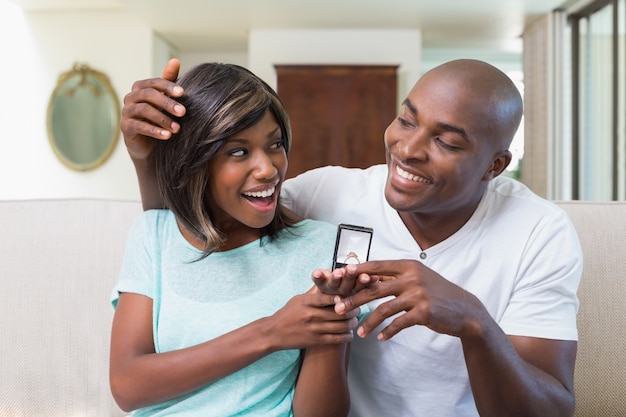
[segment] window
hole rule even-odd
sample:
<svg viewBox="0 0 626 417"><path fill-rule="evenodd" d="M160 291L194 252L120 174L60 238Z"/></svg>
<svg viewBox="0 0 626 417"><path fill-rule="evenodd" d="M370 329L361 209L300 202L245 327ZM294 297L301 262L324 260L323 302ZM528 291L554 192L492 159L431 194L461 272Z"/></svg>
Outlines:
<svg viewBox="0 0 626 417"><path fill-rule="evenodd" d="M626 198L626 88L626 46L625 42L626 26L626 0L596 0L583 9L569 16L572 30L572 67L573 115L572 119L573 165L572 197L576 199L589 200L616 200Z"/></svg>

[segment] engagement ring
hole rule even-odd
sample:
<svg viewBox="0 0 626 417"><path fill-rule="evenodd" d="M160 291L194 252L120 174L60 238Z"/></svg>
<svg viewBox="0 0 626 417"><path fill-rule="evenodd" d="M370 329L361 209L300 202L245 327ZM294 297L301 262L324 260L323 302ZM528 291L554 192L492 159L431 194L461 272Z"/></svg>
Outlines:
<svg viewBox="0 0 626 417"><path fill-rule="evenodd" d="M360 264L360 261L357 254L353 252L349 252L344 261L344 264L350 264L348 263L355 264Z"/></svg>

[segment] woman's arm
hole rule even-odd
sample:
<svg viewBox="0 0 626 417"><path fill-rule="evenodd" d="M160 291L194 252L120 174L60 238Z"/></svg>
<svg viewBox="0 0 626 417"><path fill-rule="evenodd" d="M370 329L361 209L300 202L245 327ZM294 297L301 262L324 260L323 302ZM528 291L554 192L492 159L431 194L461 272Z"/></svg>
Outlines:
<svg viewBox="0 0 626 417"><path fill-rule="evenodd" d="M192 347L164 353L155 353L152 330L152 300L146 296L130 293L122 293L119 298L112 326L110 367L110 382L113 395L120 408L127 411L166 401L191 392L211 382L229 375L267 355L278 350L307 348L323 345L348 343L352 338L352 331L356 326L356 317L337 316L332 309L333 297L312 291L293 297L287 304L271 316L260 319L219 337Z"/></svg>
<svg viewBox="0 0 626 417"><path fill-rule="evenodd" d="M319 346L305 349L302 367L297 382L293 405L294 417L334 417L347 416L350 406L350 399L347 380L347 371L349 344Z"/></svg>

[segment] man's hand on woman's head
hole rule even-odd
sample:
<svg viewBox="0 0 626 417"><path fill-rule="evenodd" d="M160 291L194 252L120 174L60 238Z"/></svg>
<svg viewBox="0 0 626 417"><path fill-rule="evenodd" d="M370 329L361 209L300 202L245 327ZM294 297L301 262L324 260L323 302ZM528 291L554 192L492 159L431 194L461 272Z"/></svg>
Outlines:
<svg viewBox="0 0 626 417"><path fill-rule="evenodd" d="M162 78L154 78L137 81L133 84L131 92L124 97L124 105L122 110L121 127L127 149L131 157L135 160L148 159L151 155L155 139L165 140L170 138L172 134L177 133L180 128L179 124L173 120L172 116L179 117L184 116L186 108L172 98L182 97L184 90L175 83L181 65L177 59L172 59L166 65L162 74Z"/></svg>

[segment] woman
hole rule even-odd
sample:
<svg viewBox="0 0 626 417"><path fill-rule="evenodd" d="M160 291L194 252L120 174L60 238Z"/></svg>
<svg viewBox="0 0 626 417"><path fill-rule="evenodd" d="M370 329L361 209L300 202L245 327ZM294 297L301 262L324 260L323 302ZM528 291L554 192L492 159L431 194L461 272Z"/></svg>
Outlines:
<svg viewBox="0 0 626 417"><path fill-rule="evenodd" d="M292 218L281 206L278 198L287 168L287 154L292 139L288 116L277 95L267 84L241 66L221 64L202 64L188 71L178 82L185 90L186 115L179 120L181 128L173 140L155 143L157 179L167 209L145 211L131 231L120 276L111 298L116 309L112 329L110 373L111 391L122 410L135 410L135 415L286 416L346 416L350 405L346 379L347 346L357 322L355 313L343 317L333 312L333 296L320 293L310 283L311 270L330 266L336 229L329 224Z"/></svg>

